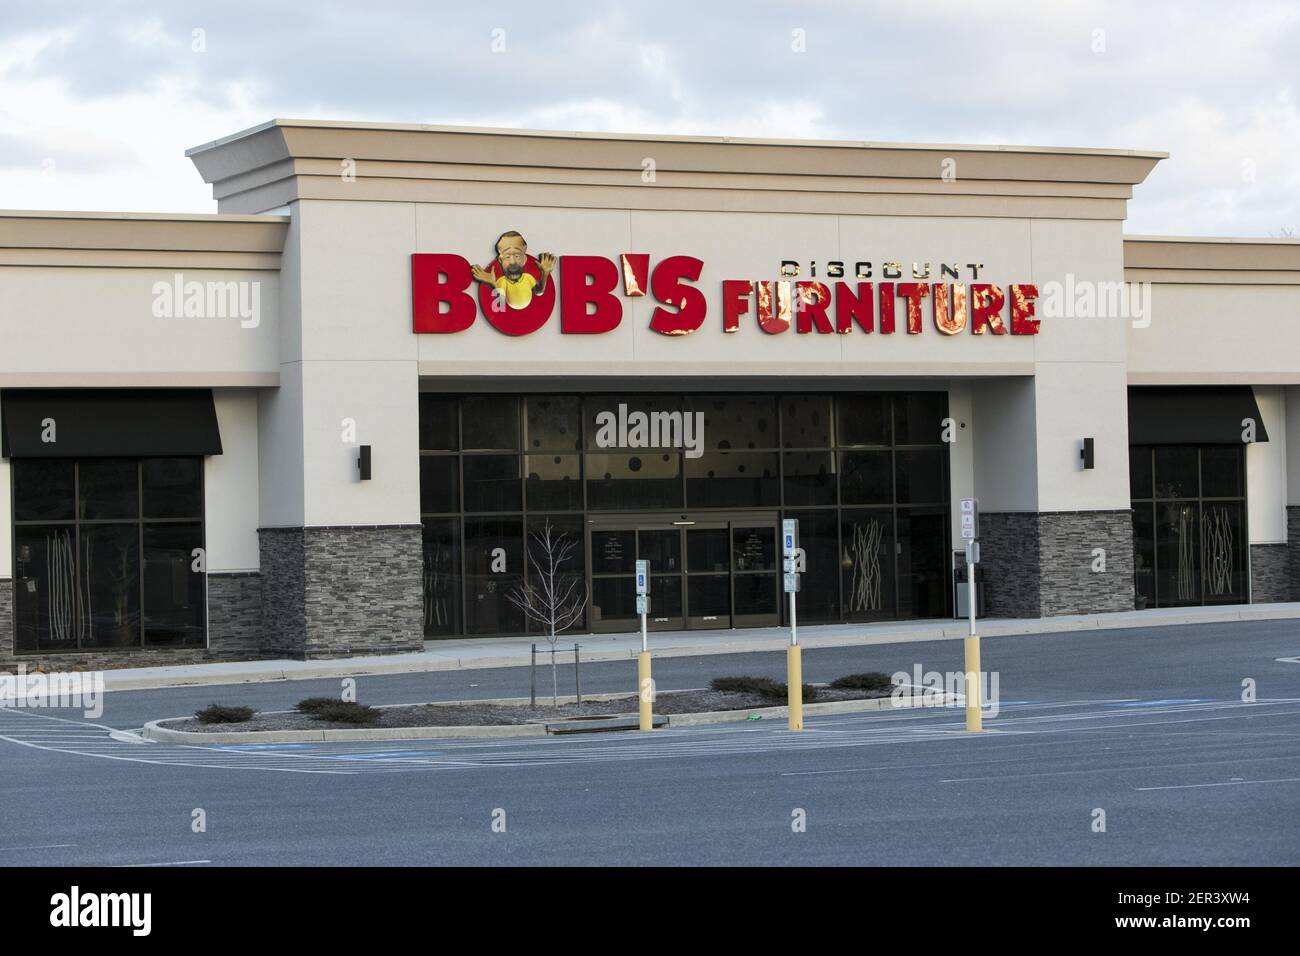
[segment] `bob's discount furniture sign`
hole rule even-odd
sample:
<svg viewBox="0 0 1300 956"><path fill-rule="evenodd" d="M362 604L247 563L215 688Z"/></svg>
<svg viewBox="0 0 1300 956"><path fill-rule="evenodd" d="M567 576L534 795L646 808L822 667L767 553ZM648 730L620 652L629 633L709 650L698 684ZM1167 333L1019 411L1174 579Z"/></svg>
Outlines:
<svg viewBox="0 0 1300 956"><path fill-rule="evenodd" d="M551 322L558 308L561 334L598 335L618 329L624 318L624 299L651 296L657 304L649 320L649 329L666 336L688 336L710 326L710 302L699 283L705 262L690 255L672 255L653 262L648 254L623 253L616 259L593 255L530 256L519 233L506 233L497 241L498 257L487 266L477 266L459 254L415 253L411 258L413 332L451 334L468 330L480 317L504 335L524 337ZM1040 329L1035 313L1036 285L1025 283L1003 285L979 280L980 265L913 263L906 272L900 263L830 262L823 278L798 279L798 263L782 262L781 278L769 280L729 279L722 281L713 327L732 334L750 321L767 334L850 334L1035 335Z"/></svg>

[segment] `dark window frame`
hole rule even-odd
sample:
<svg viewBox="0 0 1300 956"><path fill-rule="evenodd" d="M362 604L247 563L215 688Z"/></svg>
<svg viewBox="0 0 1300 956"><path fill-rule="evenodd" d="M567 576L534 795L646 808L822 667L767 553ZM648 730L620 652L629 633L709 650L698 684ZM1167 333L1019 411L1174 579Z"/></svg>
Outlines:
<svg viewBox="0 0 1300 956"><path fill-rule="evenodd" d="M135 464L137 512L135 518L85 519L81 518L81 466L83 462L101 460L89 458L67 459L73 463L73 519L10 519L11 553L15 565L12 580L14 609L18 607L18 529L22 527L67 527L73 529L74 555L73 580L78 583L74 613L79 617L82 613L81 602L82 526L95 527L112 525L135 526L138 563L138 598L139 602L138 643L124 646L83 646L81 642L82 627L77 627L77 646L73 648L46 649L17 647L19 622L15 613L11 638L14 657L94 653L113 653L132 654L159 648L207 649L210 641L209 632L206 527L206 459L196 456L121 456ZM151 644L146 642L146 609L145 594L146 568L144 535L146 526L198 524L206 568L202 575L202 640L172 644ZM183 457L197 461L199 515L163 518L145 517L144 492L144 462ZM49 459L10 458L10 515L17 516L18 483L15 472L24 463Z"/></svg>

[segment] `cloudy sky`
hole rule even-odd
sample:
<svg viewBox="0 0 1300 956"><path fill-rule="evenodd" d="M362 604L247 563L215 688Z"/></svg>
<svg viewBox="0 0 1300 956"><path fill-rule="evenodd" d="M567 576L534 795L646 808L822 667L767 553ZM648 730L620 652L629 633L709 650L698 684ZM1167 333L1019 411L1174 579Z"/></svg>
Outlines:
<svg viewBox="0 0 1300 956"><path fill-rule="evenodd" d="M1300 5L1290 2L1021 2L954 0L903 2L548 2L267 2L5 2L0 7L0 208L216 211L208 190L182 151L276 116L583 130L1158 149L1172 153L1137 191L1126 229L1131 233L1275 236L1300 227Z"/></svg>

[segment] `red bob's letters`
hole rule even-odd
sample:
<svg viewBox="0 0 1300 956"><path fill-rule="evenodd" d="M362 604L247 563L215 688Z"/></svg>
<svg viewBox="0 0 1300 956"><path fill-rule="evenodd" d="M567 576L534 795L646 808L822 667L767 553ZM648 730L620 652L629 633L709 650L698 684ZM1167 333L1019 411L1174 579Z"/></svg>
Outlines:
<svg viewBox="0 0 1300 956"><path fill-rule="evenodd" d="M619 325L623 315L622 304L613 292L620 282L619 270L613 261L602 257L565 255L560 260L561 280L561 332L568 334L598 334L611 331Z"/></svg>
<svg viewBox="0 0 1300 956"><path fill-rule="evenodd" d="M534 281L521 280L520 286L503 285L501 266L494 261L485 276L458 254L418 253L411 256L413 332L447 334L468 331L480 313L498 332L521 337L543 328L553 315L558 294L561 335L594 335L612 332L623 322L623 299L651 294L657 303L648 326L662 336L687 337L703 327L708 315L708 300L698 284L705 264L695 256L673 255L653 264L648 254L623 253L618 260L591 255L564 255L558 259L558 276L545 277L536 259L528 255L522 271ZM728 279L721 282L721 331L736 334L745 324L769 334L823 335L840 334L918 335L928 331L946 335L1037 335L1041 327L1033 306L1039 292L1034 284L971 283L947 283L840 281L834 283Z"/></svg>
<svg viewBox="0 0 1300 956"><path fill-rule="evenodd" d="M473 280L470 264L460 256L445 254L414 254L412 258L412 291L413 331L417 333L452 333L464 331L474 322L477 312L474 298L466 291Z"/></svg>

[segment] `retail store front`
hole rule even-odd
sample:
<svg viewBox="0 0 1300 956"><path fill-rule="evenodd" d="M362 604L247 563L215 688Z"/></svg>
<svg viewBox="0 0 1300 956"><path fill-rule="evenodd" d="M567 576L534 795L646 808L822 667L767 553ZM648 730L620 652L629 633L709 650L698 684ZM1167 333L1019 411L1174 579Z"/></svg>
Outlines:
<svg viewBox="0 0 1300 956"><path fill-rule="evenodd" d="M990 618L1036 619L1184 605L1290 602L1300 596L1300 246L1293 241L1124 236L1129 199L1164 154L1129 150L722 139L276 120L190 151L219 206L218 215L30 212L0 214L0 293L10 348L0 370L0 667L167 666L213 660L310 659L419 652L431 638L541 636L511 596L537 583L538 532L568 545L558 574L584 601L565 637L635 630L634 561L651 562L651 627L668 630L785 626L776 540L781 521L796 518L807 564L796 606L800 624L952 618L954 576L965 571L958 502L977 499L983 611ZM337 176L339 157L356 159L355 180ZM961 170L954 183L935 176L951 159Z"/></svg>

